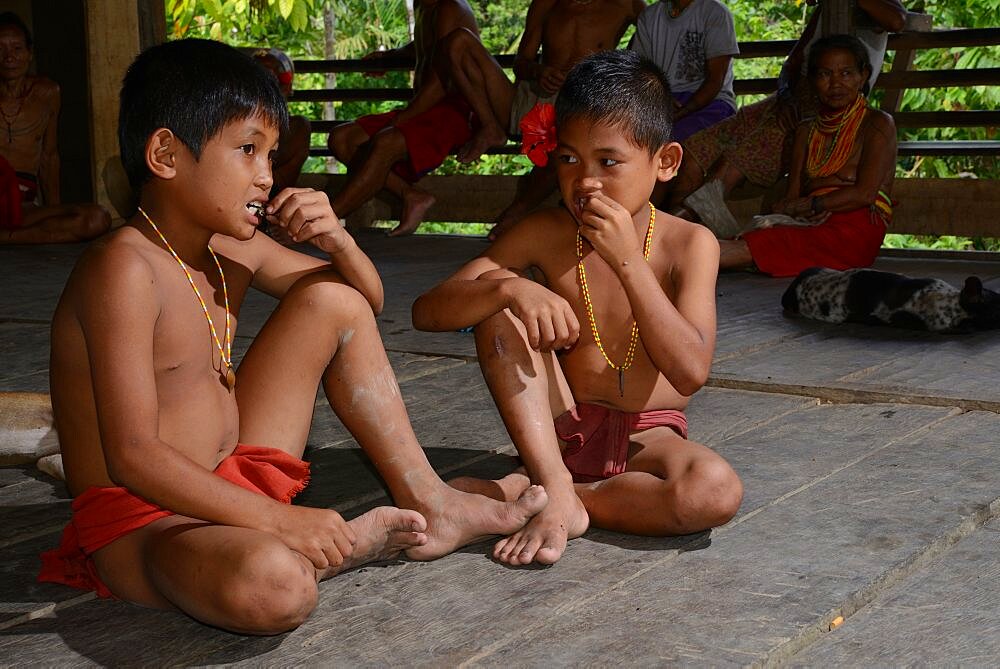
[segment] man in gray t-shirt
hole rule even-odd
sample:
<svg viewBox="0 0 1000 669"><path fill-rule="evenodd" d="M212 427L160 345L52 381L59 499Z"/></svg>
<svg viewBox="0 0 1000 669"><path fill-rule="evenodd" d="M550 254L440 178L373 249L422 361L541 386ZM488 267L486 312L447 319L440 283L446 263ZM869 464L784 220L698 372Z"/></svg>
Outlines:
<svg viewBox="0 0 1000 669"><path fill-rule="evenodd" d="M736 108L733 86L732 58L739 53L732 13L719 0L662 0L645 9L641 15L630 48L656 63L667 76L675 101L674 118L674 139L681 140L732 115Z"/></svg>

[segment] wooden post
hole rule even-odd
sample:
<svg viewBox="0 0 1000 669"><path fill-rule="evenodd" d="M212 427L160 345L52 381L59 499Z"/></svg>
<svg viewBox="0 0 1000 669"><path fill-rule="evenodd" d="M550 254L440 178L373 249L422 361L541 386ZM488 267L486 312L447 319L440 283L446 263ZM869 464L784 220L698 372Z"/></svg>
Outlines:
<svg viewBox="0 0 1000 669"><path fill-rule="evenodd" d="M115 209L107 193L103 173L106 162L118 154L117 123L121 81L128 66L139 52L140 31L137 0L104 0L100 2L88 2L84 5L88 47L87 60L90 100L90 128L95 200L114 215Z"/></svg>

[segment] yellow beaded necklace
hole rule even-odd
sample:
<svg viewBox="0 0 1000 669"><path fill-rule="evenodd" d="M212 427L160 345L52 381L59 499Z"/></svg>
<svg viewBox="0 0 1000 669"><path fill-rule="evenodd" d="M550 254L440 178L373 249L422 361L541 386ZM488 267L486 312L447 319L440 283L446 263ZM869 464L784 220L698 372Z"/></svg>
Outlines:
<svg viewBox="0 0 1000 669"><path fill-rule="evenodd" d="M174 250L157 226L140 206L138 210L163 242L166 248L181 267L193 289L207 319L212 337L220 353L221 364L220 373L225 370L223 376L231 392L235 388L236 376L231 360L231 338L230 315L227 286L223 270L214 251L209 245L208 249L218 269L222 284L226 315L225 348L220 341L205 302L186 265Z"/></svg>
<svg viewBox="0 0 1000 669"><path fill-rule="evenodd" d="M634 320L624 361L620 364L615 364L610 358L603 347L596 321L592 302L586 276L583 255L583 239L578 228L576 238L576 251L578 260L577 269L577 275L592 334L597 347L610 367L619 372L619 385L620 395L624 396L624 373L633 364L638 341L638 324ZM650 210L649 222L644 241L643 249L644 259L648 261L651 247L651 242L655 225L656 211L652 203L648 203Z"/></svg>

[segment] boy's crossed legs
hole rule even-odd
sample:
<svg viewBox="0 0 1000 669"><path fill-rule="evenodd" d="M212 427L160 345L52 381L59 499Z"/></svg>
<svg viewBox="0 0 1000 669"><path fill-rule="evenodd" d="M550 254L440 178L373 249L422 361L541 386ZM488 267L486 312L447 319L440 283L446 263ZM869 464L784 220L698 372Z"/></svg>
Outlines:
<svg viewBox="0 0 1000 669"><path fill-rule="evenodd" d="M599 527L635 534L658 536L688 534L724 524L736 513L742 498L742 486L736 473L722 457L703 445L686 440L667 427L657 427L631 435L626 471L603 481L573 484L562 460L553 420L576 403L554 353L542 354L529 348L521 322L506 310L481 323L476 329L477 352L485 377L513 441L532 478L523 469L495 482L462 477L449 482L454 487L504 500L516 499L534 480L544 485L550 503L522 529L495 544L494 557L512 565L555 562L564 552L567 539L582 535L590 522Z"/></svg>
<svg viewBox="0 0 1000 669"><path fill-rule="evenodd" d="M275 447L297 458L302 456L312 419L316 387L321 380L331 404L384 478L398 507L380 507L347 522L357 538L350 558L320 571L300 552L290 549L277 535L253 529L216 525L176 515L163 518L125 536L93 554L100 576L118 597L156 608L177 608L206 623L243 633L278 633L298 626L317 604L317 581L368 561L390 558L403 550L413 559L434 559L487 536L514 532L546 505L546 493L539 486L528 488L514 502L503 502L459 491L444 484L432 469L411 428L396 380L384 351L370 306L355 289L333 282L322 272L301 277L284 297L247 352L238 370L237 399L240 411L240 443ZM297 512L321 514L327 510L296 507Z"/></svg>

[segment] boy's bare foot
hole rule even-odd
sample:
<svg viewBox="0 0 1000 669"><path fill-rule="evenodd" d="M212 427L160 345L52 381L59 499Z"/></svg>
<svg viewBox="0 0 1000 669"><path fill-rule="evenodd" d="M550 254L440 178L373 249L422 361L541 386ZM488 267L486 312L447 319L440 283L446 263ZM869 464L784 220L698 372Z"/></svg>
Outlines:
<svg viewBox="0 0 1000 669"><path fill-rule="evenodd" d="M508 502L514 501L532 484L523 467L515 471L501 479L489 480L470 477L459 477L452 479L447 482L450 486L462 491L486 496L499 501Z"/></svg>
<svg viewBox="0 0 1000 669"><path fill-rule="evenodd" d="M501 146L507 143L507 136L499 126L487 127L484 126L478 130L474 136L464 145L461 148L456 156L458 161L462 163L469 163L479 159L481 155L494 146Z"/></svg>
<svg viewBox="0 0 1000 669"><path fill-rule="evenodd" d="M513 502L502 502L479 495L463 492L442 484L436 493L419 499L416 506L427 520L428 543L406 550L407 557L417 560L431 560L450 553L459 548L494 535L507 535L517 531L546 506L548 499L544 488L540 486L530 486Z"/></svg>
<svg viewBox="0 0 1000 669"><path fill-rule="evenodd" d="M409 235L416 231L423 219L424 215L429 208L435 204L436 198L428 192L414 188L407 191L403 197L403 209L400 222L388 235L392 237Z"/></svg>
<svg viewBox="0 0 1000 669"><path fill-rule="evenodd" d="M579 537L589 528L589 517L582 503L571 487L551 495L547 506L530 520L524 528L498 542L493 553L494 558L501 562L514 566L529 564L534 561L543 564L552 564L559 560L565 550L568 539Z"/></svg>
<svg viewBox="0 0 1000 669"><path fill-rule="evenodd" d="M425 545L429 539L425 533L427 522L421 514L415 511L388 506L375 508L348 522L355 534L357 540L352 555L346 559L338 571L328 574L338 573L371 562L391 559L404 550Z"/></svg>

